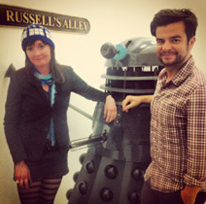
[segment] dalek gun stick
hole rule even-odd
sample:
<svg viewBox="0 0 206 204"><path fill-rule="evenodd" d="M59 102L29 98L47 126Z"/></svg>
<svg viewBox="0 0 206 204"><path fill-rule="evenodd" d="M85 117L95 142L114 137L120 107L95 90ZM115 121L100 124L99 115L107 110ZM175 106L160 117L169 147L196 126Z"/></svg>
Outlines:
<svg viewBox="0 0 206 204"><path fill-rule="evenodd" d="M85 147L85 148L92 145L96 145L102 143L104 143L107 139L107 134L106 130L103 134L99 135L92 136L92 135L87 138L84 138L76 140L71 141L71 144L70 142L69 146L72 151L80 148Z"/></svg>

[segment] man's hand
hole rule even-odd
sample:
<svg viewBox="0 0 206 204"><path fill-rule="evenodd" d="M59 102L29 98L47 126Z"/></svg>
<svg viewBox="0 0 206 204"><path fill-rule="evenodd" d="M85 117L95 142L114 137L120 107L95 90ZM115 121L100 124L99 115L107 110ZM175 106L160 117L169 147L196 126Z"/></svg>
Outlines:
<svg viewBox="0 0 206 204"><path fill-rule="evenodd" d="M151 103L152 99L153 99L153 95L145 95L137 96L129 95L123 100L122 105L122 110L126 112L128 112L128 110L141 104L142 103Z"/></svg>
<svg viewBox="0 0 206 204"><path fill-rule="evenodd" d="M193 204L195 203L196 197L201 188L202 187L194 186L190 186L186 185L184 189L181 192L181 197L184 203L187 204Z"/></svg>
<svg viewBox="0 0 206 204"><path fill-rule="evenodd" d="M129 95L123 100L122 105L122 110L126 112L128 112L128 110L134 107L140 105L138 104L142 103L142 98L139 96L135 96Z"/></svg>

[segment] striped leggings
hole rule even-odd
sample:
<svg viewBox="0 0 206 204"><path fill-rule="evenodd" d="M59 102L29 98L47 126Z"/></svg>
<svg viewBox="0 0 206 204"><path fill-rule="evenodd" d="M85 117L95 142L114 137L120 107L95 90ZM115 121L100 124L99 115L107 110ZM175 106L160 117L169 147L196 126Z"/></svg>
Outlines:
<svg viewBox="0 0 206 204"><path fill-rule="evenodd" d="M62 178L59 178L55 179L43 179L39 181L31 183L31 184L29 189L22 189L18 187L19 199L20 197L21 204L53 204L54 202L55 197L59 188Z"/></svg>

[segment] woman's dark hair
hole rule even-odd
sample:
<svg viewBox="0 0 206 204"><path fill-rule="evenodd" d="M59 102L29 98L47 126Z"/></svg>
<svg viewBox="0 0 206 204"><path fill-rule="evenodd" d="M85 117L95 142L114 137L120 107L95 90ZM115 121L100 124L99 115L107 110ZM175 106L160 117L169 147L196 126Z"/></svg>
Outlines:
<svg viewBox="0 0 206 204"><path fill-rule="evenodd" d="M61 68L60 69L60 65L56 62L55 56L55 52L53 47L52 47L47 43L43 41L42 41L45 45L49 45L50 46L51 50L51 54L50 67L50 72L53 77L54 81L58 83L63 83L65 80L64 74ZM33 75L34 67L34 66L29 59L25 51L26 56L25 65L27 71L28 73ZM29 46L33 45L35 41L31 41L26 44L26 47Z"/></svg>
<svg viewBox="0 0 206 204"><path fill-rule="evenodd" d="M190 10L188 9L165 9L161 10L157 13L155 15L150 25L151 33L154 36L156 36L156 31L157 27L161 26L165 26L169 24L181 21L184 22L185 28L185 32L187 36L187 40L189 41L191 37L195 36L196 32L196 29L198 24L196 15Z"/></svg>

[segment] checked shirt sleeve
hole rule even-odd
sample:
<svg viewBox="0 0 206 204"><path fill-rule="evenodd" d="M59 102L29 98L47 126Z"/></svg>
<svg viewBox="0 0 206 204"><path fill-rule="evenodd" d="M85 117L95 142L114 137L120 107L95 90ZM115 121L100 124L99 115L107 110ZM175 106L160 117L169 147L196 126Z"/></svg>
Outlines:
<svg viewBox="0 0 206 204"><path fill-rule="evenodd" d="M188 185L195 186L199 186L201 187L206 186L206 87L202 85L198 85L193 91L188 100L187 101L187 171L185 175L184 176L184 183Z"/></svg>

